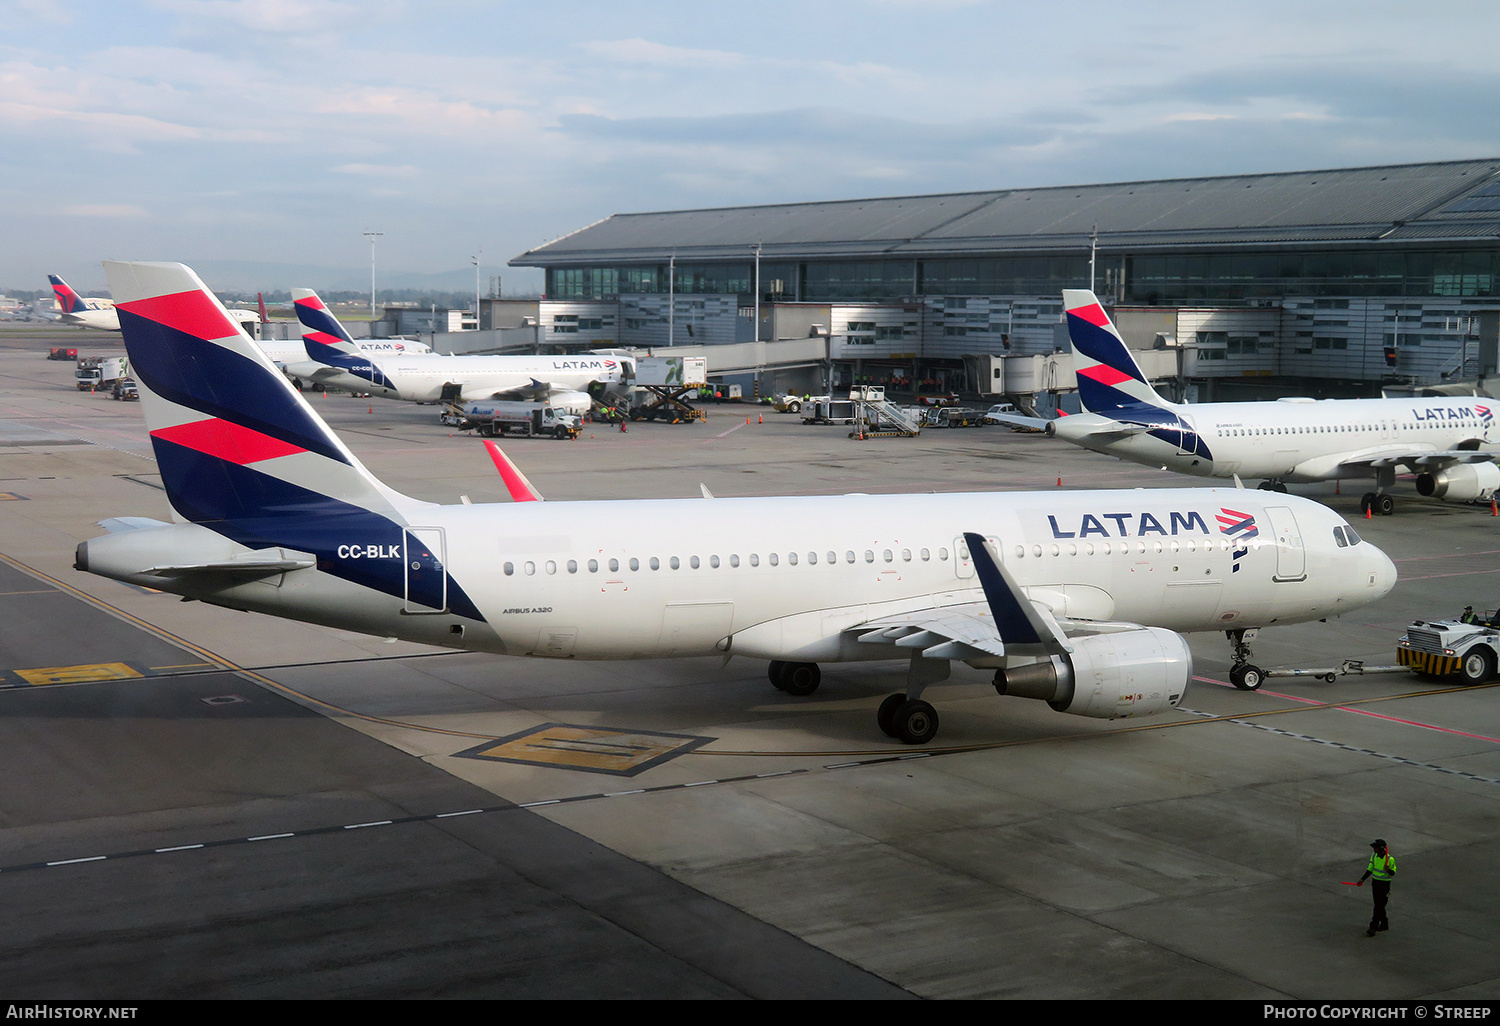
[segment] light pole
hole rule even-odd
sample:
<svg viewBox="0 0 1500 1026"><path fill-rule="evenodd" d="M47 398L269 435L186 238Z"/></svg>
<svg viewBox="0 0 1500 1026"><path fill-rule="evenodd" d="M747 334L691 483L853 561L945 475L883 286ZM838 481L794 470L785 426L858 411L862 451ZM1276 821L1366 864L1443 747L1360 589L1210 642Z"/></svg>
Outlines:
<svg viewBox="0 0 1500 1026"><path fill-rule="evenodd" d="M1093 292L1095 287L1095 266L1097 247L1097 224L1091 228L1090 241L1090 291Z"/></svg>
<svg viewBox="0 0 1500 1026"><path fill-rule="evenodd" d="M376 260L375 255L376 239L384 234L380 232L367 232L361 233L370 240L371 250L371 281L370 304L370 319L372 323L376 320L376 300L375 277Z"/></svg>
<svg viewBox="0 0 1500 1026"><path fill-rule="evenodd" d="M754 341L759 341L760 325L759 313L761 292L760 285L760 269L761 243L757 242L754 248L755 257L754 278L754 287L755 291L754 304Z"/></svg>
<svg viewBox="0 0 1500 1026"><path fill-rule="evenodd" d="M475 331L480 330L480 298L481 294L480 273L480 258L482 255L482 247L479 247L477 254L470 258L475 268L476 291L475 292L476 301L475 306Z"/></svg>

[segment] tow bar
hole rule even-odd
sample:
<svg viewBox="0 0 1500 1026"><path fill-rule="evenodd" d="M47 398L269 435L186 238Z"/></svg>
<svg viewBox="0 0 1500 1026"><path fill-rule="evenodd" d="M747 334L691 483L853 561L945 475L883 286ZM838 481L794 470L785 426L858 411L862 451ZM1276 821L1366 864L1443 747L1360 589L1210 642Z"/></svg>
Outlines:
<svg viewBox="0 0 1500 1026"><path fill-rule="evenodd" d="M1264 671L1266 678L1289 677L1310 677L1319 678L1329 683L1333 683L1337 676L1378 674L1410 671L1410 667L1399 665L1366 666L1362 660L1346 659L1337 667L1293 669L1273 669Z"/></svg>

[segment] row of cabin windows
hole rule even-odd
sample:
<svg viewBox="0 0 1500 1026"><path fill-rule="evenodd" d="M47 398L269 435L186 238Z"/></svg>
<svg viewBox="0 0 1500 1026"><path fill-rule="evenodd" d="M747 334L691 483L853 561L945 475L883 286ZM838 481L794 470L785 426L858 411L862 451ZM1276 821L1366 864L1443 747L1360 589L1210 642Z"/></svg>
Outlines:
<svg viewBox="0 0 1500 1026"><path fill-rule="evenodd" d="M1139 540L1092 541L1070 542L1062 544L1022 546L1018 545L1013 548L1016 559L1039 558L1045 555L1060 556L1129 554L1196 552L1212 552L1216 547L1227 552L1233 547L1260 547L1261 541L1257 539L1247 542L1227 538L1217 539L1206 537L1201 539L1187 538L1175 538L1150 542Z"/></svg>
<svg viewBox="0 0 1500 1026"><path fill-rule="evenodd" d="M1406 430L1415 430L1429 425L1408 424L1402 425L1393 422L1389 424L1345 425L1269 428L1215 428L1218 437L1238 437L1280 435L1295 435L1338 433L1350 433L1364 431L1379 431L1395 429ZM1442 426L1483 427L1481 423L1475 420L1449 420L1440 422Z"/></svg>
<svg viewBox="0 0 1500 1026"><path fill-rule="evenodd" d="M723 561L719 555L709 555L705 561L695 554L684 559L677 556L647 558L631 557L625 560L610 558L602 562L598 559L589 559L586 564L587 573L598 573L603 569L616 574L624 565L631 571L639 571L644 567L654 571L667 567L671 570L708 568L717 569L724 565L734 569L742 566L739 554L731 554ZM559 561L547 560L539 564L535 561L524 561L519 566L520 573L530 576L537 574L539 569L550 576L559 573ZM914 561L930 562L933 558L933 549L921 548L914 553L912 549L900 549L898 561L908 563ZM817 565L821 560L830 565L839 563L838 553L830 550L821 555L813 550L805 554L807 565ZM883 548L878 559L886 564L898 562L897 551ZM516 562L507 561L502 565L505 576L514 576L518 569ZM581 570L579 560L566 560L566 573L575 574ZM871 564L877 562L876 550L863 550L863 562ZM860 561L854 549L844 552L844 562L850 565ZM751 553L746 558L747 565L754 568L761 566L759 553ZM769 566L781 565L781 555L773 552L765 557ZM941 562L949 559L949 551L945 546L936 549L936 559ZM799 553L786 554L786 565L795 566L799 564Z"/></svg>

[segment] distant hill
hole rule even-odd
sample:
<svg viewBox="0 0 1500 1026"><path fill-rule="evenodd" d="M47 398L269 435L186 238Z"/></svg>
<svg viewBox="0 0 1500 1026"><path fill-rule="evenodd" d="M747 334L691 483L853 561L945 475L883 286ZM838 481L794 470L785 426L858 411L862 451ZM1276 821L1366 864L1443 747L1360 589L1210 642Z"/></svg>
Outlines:
<svg viewBox="0 0 1500 1026"><path fill-rule="evenodd" d="M370 279L369 268L337 268L307 264L290 264L233 260L187 261L212 289L253 293L296 288L312 288L321 291L353 291L368 295ZM382 268L376 265L376 289L382 296L389 290L454 293L472 296L474 287L473 266L449 271L421 272ZM543 281L540 270L511 268L500 266L481 268L483 287L487 293L490 276L498 273L504 278L504 291L507 296L524 292L540 293Z"/></svg>

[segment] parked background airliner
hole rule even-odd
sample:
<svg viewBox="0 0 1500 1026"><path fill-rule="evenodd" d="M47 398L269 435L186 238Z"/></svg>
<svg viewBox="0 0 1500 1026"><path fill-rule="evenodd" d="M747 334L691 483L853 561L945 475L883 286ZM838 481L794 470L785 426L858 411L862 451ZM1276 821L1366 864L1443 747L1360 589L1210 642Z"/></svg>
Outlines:
<svg viewBox="0 0 1500 1026"><path fill-rule="evenodd" d="M1394 498L1388 494L1399 468L1415 474L1418 494L1452 502L1491 501L1500 482L1499 453L1480 448L1497 440L1494 401L1481 397L1393 399L1329 399L1287 398L1275 401L1177 404L1166 401L1152 388L1092 291L1067 289L1063 294L1083 414L1042 423L1017 416L1008 419L1044 427L1048 434L1089 449L1153 467L1205 477L1265 479L1260 488L1285 492L1285 483L1375 478L1376 488L1362 497L1362 511L1394 512Z"/></svg>
<svg viewBox="0 0 1500 1026"><path fill-rule="evenodd" d="M313 290L293 289L293 295L300 322L309 334L315 334L320 342L328 344L346 343L360 352L376 355L405 356L432 355L432 350L426 343L405 339L353 339ZM305 342L300 338L296 341L262 340L260 346L274 362L283 365L307 362L308 356ZM307 327L310 319L321 325L316 329ZM304 306L309 315L304 316Z"/></svg>
<svg viewBox="0 0 1500 1026"><path fill-rule="evenodd" d="M60 322L100 330L119 331L120 327L114 303L111 299L82 297L58 275L47 275L56 297L59 312L57 318ZM259 320L259 315L251 310L227 309L226 314L242 325Z"/></svg>
<svg viewBox="0 0 1500 1026"><path fill-rule="evenodd" d="M633 362L627 357L584 354L569 356L509 356L499 355L408 357L363 352L312 291L293 289L294 304L303 327L304 358L284 363L285 374L320 386L422 403L455 402L489 399L537 399L569 412L586 413L592 407L591 390L633 379Z"/></svg>
<svg viewBox="0 0 1500 1026"><path fill-rule="evenodd" d="M887 735L907 743L926 743L937 732L937 713L921 696L926 686L947 678L953 660L993 670L1000 694L1046 700L1058 711L1101 718L1147 715L1175 707L1191 676L1191 655L1179 631L1228 630L1239 653L1244 629L1336 616L1387 594L1396 580L1392 562L1328 508L1298 497L1224 489L822 496L438 505L401 495L373 477L183 264L105 263L174 523L131 516L104 522L109 533L78 545L78 569L224 606L423 643L502 654L595 659L736 655L768 660L773 685L803 695L818 686L820 662L905 658L908 688L883 702L876 720ZM522 478L506 475L517 498L537 498ZM1259 686L1260 671L1242 666L1241 686Z"/></svg>

